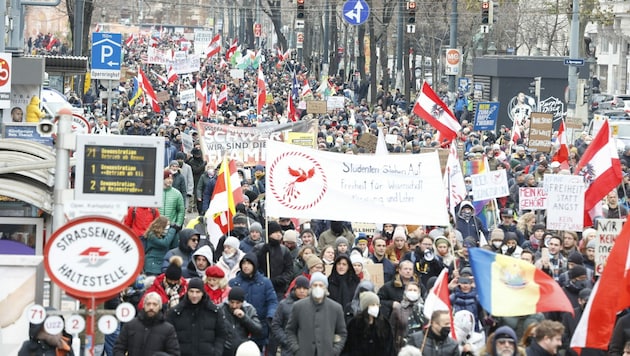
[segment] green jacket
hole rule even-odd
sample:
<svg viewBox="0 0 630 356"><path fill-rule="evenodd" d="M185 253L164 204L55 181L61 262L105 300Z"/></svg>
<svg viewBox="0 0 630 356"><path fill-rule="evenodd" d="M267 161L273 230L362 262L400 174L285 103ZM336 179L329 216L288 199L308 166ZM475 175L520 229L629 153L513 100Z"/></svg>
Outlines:
<svg viewBox="0 0 630 356"><path fill-rule="evenodd" d="M176 189L171 187L164 190L163 195L163 202L162 207L159 208L160 215L164 216L168 218L171 225L177 225L181 227L183 225L185 216L185 211L184 200L181 193Z"/></svg>

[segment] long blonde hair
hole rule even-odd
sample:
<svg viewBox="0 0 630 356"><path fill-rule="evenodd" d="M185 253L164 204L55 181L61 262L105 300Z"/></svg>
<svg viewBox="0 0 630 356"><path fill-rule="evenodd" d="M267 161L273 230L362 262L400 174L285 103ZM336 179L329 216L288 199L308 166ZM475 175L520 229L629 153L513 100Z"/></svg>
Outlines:
<svg viewBox="0 0 630 356"><path fill-rule="evenodd" d="M159 216L150 224L146 231L145 236L146 237L153 236L157 238L161 238L163 237L165 228L168 226L169 222L168 218L164 216Z"/></svg>

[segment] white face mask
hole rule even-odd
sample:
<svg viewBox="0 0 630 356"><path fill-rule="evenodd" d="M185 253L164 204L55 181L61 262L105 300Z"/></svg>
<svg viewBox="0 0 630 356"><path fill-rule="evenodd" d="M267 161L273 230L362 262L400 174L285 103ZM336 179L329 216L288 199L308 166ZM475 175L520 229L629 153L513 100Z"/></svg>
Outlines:
<svg viewBox="0 0 630 356"><path fill-rule="evenodd" d="M378 317L380 308L376 305L371 305L373 306L369 306L367 310L368 314L374 317L374 318Z"/></svg>
<svg viewBox="0 0 630 356"><path fill-rule="evenodd" d="M500 248L503 243L501 242L503 241L492 241L492 245L496 248Z"/></svg>
<svg viewBox="0 0 630 356"><path fill-rule="evenodd" d="M409 301L414 302L418 300L419 296L419 292L411 291L405 291L405 295L406 297Z"/></svg>
<svg viewBox="0 0 630 356"><path fill-rule="evenodd" d="M228 259L234 256L234 253L228 253L224 252L223 255L224 258Z"/></svg>
<svg viewBox="0 0 630 356"><path fill-rule="evenodd" d="M314 287L313 289L312 287L311 293L312 297L317 298L315 299L320 299L324 297L325 292L324 288L320 287Z"/></svg>

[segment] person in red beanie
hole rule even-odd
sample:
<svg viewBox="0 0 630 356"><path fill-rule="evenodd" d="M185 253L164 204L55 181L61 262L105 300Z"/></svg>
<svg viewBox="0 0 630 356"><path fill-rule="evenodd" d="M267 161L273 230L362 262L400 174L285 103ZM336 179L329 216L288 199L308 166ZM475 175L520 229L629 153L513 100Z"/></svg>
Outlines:
<svg viewBox="0 0 630 356"><path fill-rule="evenodd" d="M219 266L214 265L206 269L205 273L204 284L204 289L208 295L210 299L214 304L218 305L222 303L227 300L229 293L231 289L228 285L228 281L223 270Z"/></svg>

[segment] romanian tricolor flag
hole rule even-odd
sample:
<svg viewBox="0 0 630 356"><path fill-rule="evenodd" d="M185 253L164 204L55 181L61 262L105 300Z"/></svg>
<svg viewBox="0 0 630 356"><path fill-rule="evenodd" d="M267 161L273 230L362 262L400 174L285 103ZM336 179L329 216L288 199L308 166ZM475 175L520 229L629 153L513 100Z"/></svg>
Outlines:
<svg viewBox="0 0 630 356"><path fill-rule="evenodd" d="M569 300L560 286L554 279L532 264L522 260L498 254L479 248L468 249L472 269L480 303L484 309L494 316L521 316L533 314L540 312L559 311L573 313L573 308Z"/></svg>

